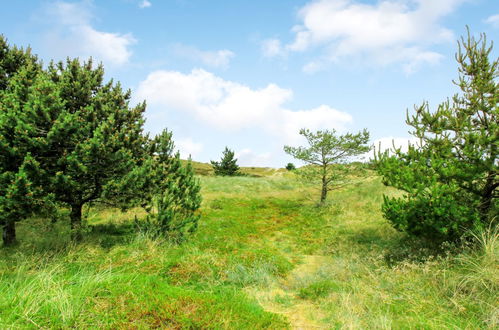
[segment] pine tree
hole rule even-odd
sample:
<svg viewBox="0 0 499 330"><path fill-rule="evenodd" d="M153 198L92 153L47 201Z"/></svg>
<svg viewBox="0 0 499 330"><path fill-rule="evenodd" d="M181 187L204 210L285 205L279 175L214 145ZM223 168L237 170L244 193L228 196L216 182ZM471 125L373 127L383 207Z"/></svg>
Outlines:
<svg viewBox="0 0 499 330"><path fill-rule="evenodd" d="M0 34L0 91L4 91L7 87L11 78L22 68L27 66L31 67L33 72L38 72L41 68L41 64L36 56L31 53L31 48L24 49L9 45L6 38Z"/></svg>
<svg viewBox="0 0 499 330"><path fill-rule="evenodd" d="M284 151L294 157L308 164L300 169L299 174L309 181L320 180L321 189L320 204L324 204L327 198L328 192L343 186L351 182L348 175L351 171L351 167L344 165L350 158L367 152L371 149L367 144L369 137L368 131L364 130L356 134L349 133L342 135L337 135L336 130L320 130L316 132L312 132L307 129L301 129L299 134L305 137L309 145L308 147L297 147L285 146Z"/></svg>
<svg viewBox="0 0 499 330"><path fill-rule="evenodd" d="M167 231L193 231L199 217L197 213L200 203L199 183L195 178L190 163L183 167L178 154L172 155L174 145L171 134L165 131L153 139L143 132L145 102L130 108L130 91L123 91L119 83L103 82L104 72L102 66L94 67L91 60L83 63L69 59L65 62L51 63L45 71L30 52L8 47L0 37L0 87L0 153L0 224L3 229L4 243L8 245L15 241L15 223L37 212L45 210L49 214L54 212L57 205L70 207L70 219L74 237L79 239L82 222L82 209L85 204L97 202L119 206L123 209L136 205L148 208L161 194L163 223L169 222Z"/></svg>
<svg viewBox="0 0 499 330"><path fill-rule="evenodd" d="M468 31L467 39L461 38L456 59L459 65L459 79L455 83L461 90L461 94L456 94L452 99L439 105L436 111L430 112L428 102L416 107L414 115L408 116L407 123L414 129L411 133L420 140L419 144L410 146L408 152L403 152L399 149L378 154L377 167L378 171L383 177L384 183L407 192L403 197L385 197L383 208L384 215L398 229L413 235L427 237L437 241L446 240L456 240L468 230L490 226L492 222L497 221L498 207L497 199L499 182L498 178L499 108L499 93L497 80L499 76L499 59L491 59L492 45L488 45L484 34L478 40L471 36Z"/></svg>
<svg viewBox="0 0 499 330"><path fill-rule="evenodd" d="M165 236L177 242L182 241L186 235L196 230L198 221L200 217L198 210L201 204L200 184L195 175L190 158L184 166L178 152L174 152L174 144L171 132L166 130L149 141L148 149L149 156L145 162L131 171L128 177L117 183L118 185L122 183L128 186L112 190L120 192L117 199L121 198L125 205L140 205L146 209L148 216L145 222L138 222L138 226L145 226L150 233Z"/></svg>
<svg viewBox="0 0 499 330"><path fill-rule="evenodd" d="M145 104L141 103L132 109L129 105L131 95L129 91L123 91L120 85L113 82L103 83L104 71L102 65L94 68L91 60L81 64L77 59L50 65L47 72L57 88L65 106L55 116L56 118L47 136L48 153L43 155L43 170L47 173L45 184L47 191L53 194L58 202L69 206L70 210L71 227L75 237L78 238L82 224L82 209L85 204L103 200L102 196L117 196L110 191L119 186L114 183L127 179L127 174L147 158L147 152L144 148L147 144L147 137L143 133ZM104 202L113 204L112 199Z"/></svg>
<svg viewBox="0 0 499 330"><path fill-rule="evenodd" d="M225 147L220 162L212 161L211 162L216 175L223 176L232 176L239 175L239 167L237 164L237 159L234 158L234 152L227 147Z"/></svg>
<svg viewBox="0 0 499 330"><path fill-rule="evenodd" d="M15 223L24 219L43 206L43 199L47 197L41 193L41 188L37 181L40 171L39 164L33 157L32 152L43 147L43 137L46 131L38 130L39 123L43 123L45 119L40 114L44 113L47 107L58 103L57 94L44 75L37 57L31 54L30 48L25 50L15 47L10 47L4 37L0 35L0 223L4 245L12 245L16 240L16 232Z"/></svg>

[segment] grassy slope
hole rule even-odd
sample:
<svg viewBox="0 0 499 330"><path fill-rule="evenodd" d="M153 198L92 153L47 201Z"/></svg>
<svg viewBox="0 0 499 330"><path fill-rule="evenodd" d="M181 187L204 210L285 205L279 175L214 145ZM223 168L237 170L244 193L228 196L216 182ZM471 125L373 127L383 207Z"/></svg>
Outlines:
<svg viewBox="0 0 499 330"><path fill-rule="evenodd" d="M253 177L262 177L277 176L285 174L288 171L283 168L279 169L266 167L240 167L240 171L243 175ZM193 167L196 174L204 176L213 176L214 172L213 168L211 164L193 161L191 162ZM184 159L183 161L185 164L186 162Z"/></svg>
<svg viewBox="0 0 499 330"><path fill-rule="evenodd" d="M183 246L175 246L134 233L131 220L139 211L122 214L113 210L91 210L87 213L91 229L82 244L68 247L63 223L42 225L35 233L34 225L42 219L19 224L21 246L0 251L0 328L57 327L147 328L152 327L186 328L284 328L291 326L409 328L484 328L497 326L499 314L495 294L498 288L498 245L489 239L486 251L429 259L427 249L406 240L382 219L379 209L383 193L391 193L375 178L366 179L363 184L334 193L328 208L315 208L316 191L280 171L267 171L272 177L238 177L232 178L202 177L204 201L199 231Z"/></svg>

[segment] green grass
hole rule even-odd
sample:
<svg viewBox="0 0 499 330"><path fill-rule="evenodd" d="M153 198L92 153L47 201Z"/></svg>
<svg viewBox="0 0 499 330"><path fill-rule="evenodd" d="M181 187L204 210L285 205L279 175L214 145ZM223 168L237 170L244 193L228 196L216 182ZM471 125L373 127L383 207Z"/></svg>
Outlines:
<svg viewBox="0 0 499 330"><path fill-rule="evenodd" d="M333 280L329 279L320 279L322 280L317 280L310 283L300 288L298 296L304 299L316 299L328 296L332 292L338 290L338 286Z"/></svg>
<svg viewBox="0 0 499 330"><path fill-rule="evenodd" d="M203 198L202 217L198 231L181 246L137 232L132 219L145 215L138 209L123 213L113 209L86 209L89 226L83 241L79 245L70 244L67 221L54 222L38 218L18 224L20 245L0 250L0 328L203 328L228 329L283 328L308 325L329 328L496 328L499 324L497 301L499 282L497 230L478 234L481 244L480 249L455 251L451 254L442 254L423 243L409 239L397 232L381 217L380 208L383 193L398 194L383 186L377 177L366 178L361 185L353 186L332 193L327 207L317 208L317 189L297 182L289 172L257 169L262 177L201 177Z"/></svg>
<svg viewBox="0 0 499 330"><path fill-rule="evenodd" d="M266 167L241 167L239 172L243 175L241 176L258 177L281 176L289 174L287 170L283 168L278 169ZM197 162L195 161L191 161L194 171L196 174L204 176L214 176L214 171L212 165L208 163ZM183 164L187 162L186 160L182 160Z"/></svg>

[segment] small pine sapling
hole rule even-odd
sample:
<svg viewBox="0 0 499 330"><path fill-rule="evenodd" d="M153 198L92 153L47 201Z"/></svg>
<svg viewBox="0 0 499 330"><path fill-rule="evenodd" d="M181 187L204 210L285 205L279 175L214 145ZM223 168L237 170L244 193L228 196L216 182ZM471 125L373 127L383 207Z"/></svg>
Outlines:
<svg viewBox="0 0 499 330"><path fill-rule="evenodd" d="M239 168L237 164L237 160L238 159L234 158L235 152L226 147L222 155L221 162L211 161L216 176L233 176L240 175Z"/></svg>

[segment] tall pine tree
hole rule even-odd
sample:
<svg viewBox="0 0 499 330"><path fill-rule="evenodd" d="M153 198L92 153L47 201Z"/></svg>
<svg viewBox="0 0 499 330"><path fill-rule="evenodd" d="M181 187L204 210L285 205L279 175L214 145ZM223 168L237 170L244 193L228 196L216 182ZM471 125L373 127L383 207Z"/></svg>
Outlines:
<svg viewBox="0 0 499 330"><path fill-rule="evenodd" d="M4 37L0 35L0 225L2 229L2 236L4 245L12 245L16 239L16 230L15 223L24 219L43 206L42 198L46 197L42 193L38 180L40 173L39 165L32 153L42 148L46 131L38 128L38 124L47 120L43 115L48 107L60 105L55 88L47 79L36 56L31 54L31 50L14 47L10 47Z"/></svg>
<svg viewBox="0 0 499 330"><path fill-rule="evenodd" d="M123 91L120 85L111 81L107 83L103 82L104 71L102 65L94 67L91 60L81 64L77 59L69 60L65 63L61 62L49 65L48 72L51 79L57 86L64 104L47 136L47 141L49 153L44 156L43 168L47 175L46 185L48 192L53 193L57 201L70 207L71 226L74 234L78 238L82 222L82 209L85 204L101 200L104 192L115 187L114 182L122 180L131 170L140 165L147 157L146 147L148 139L143 133L145 102L130 108L130 91Z"/></svg>
<svg viewBox="0 0 499 330"><path fill-rule="evenodd" d="M183 167L177 154L173 154L173 142L171 133L165 131L153 139L143 132L145 102L133 107L129 105L131 94L112 81L104 83L102 66L94 67L91 60L83 63L69 59L65 62L53 63L45 70L30 53L0 43L0 62L3 66L0 72L0 83L4 86L0 93L0 222L2 228L4 243L8 245L15 241L15 223L41 210L53 210L56 205L69 207L70 211L70 221L74 237L79 238L82 224L82 207L88 203L101 202L125 208L139 204L147 208L161 196L161 207L166 231L182 230L189 227L193 230L199 217L196 212L200 204L199 185L189 164Z"/></svg>

